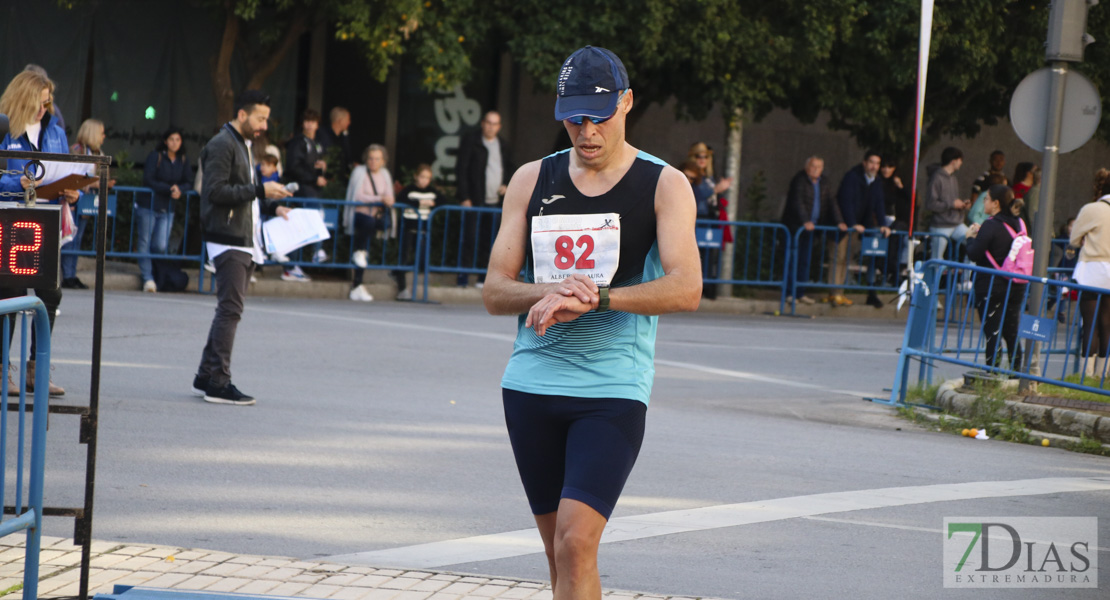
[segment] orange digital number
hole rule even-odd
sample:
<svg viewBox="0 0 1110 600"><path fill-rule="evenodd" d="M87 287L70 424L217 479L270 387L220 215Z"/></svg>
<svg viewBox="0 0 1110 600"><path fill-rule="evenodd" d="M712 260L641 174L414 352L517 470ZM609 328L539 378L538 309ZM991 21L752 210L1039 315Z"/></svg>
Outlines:
<svg viewBox="0 0 1110 600"><path fill-rule="evenodd" d="M33 231L34 240L33 244L14 244L9 251L9 270L15 275L36 275L39 271L39 252L42 246L43 235L41 224L27 221L16 221L11 226L11 235L13 242L16 237L16 231L22 229L29 229ZM33 267L19 267L17 259L20 253L33 252Z"/></svg>

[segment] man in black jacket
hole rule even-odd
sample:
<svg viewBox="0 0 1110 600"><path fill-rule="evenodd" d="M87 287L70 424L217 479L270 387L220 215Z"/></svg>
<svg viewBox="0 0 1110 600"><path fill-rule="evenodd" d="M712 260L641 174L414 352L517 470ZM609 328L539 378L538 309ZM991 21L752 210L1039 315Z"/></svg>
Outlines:
<svg viewBox="0 0 1110 600"><path fill-rule="evenodd" d="M501 128L501 115L495 111L490 111L483 116L480 130L464 135L460 141L456 171L457 194L461 206L495 208L501 206L501 199L505 193L507 177L513 172L513 166L509 160L509 149L503 139L498 135ZM495 228L493 215L487 214L464 216L462 228L463 246L460 263L464 268L479 267L487 262ZM458 277L458 286L465 287L468 281L468 275L462 272ZM475 236L477 232L478 262L474 263ZM484 281L484 276L479 276L479 287Z"/></svg>
<svg viewBox="0 0 1110 600"><path fill-rule="evenodd" d="M837 200L846 225L854 231L839 239L836 248L836 266L834 270L834 284L844 285L847 273L848 249L852 246L851 255L855 257L861 240L860 236L868 229L879 229L883 237L889 237L890 230L886 223L885 204L882 179L879 175L881 156L875 151L868 149L861 164L855 166L844 175L837 194ZM842 289L833 289L829 302L835 305L852 304L844 297ZM868 291L867 303L876 308L882 308L883 304L873 289ZM877 260L871 258L868 271L868 287L873 286Z"/></svg>
<svg viewBox="0 0 1110 600"><path fill-rule="evenodd" d="M304 198L320 198L322 189L329 183L326 177L327 165L324 159L324 150L318 135L320 115L316 110L310 108L305 110L302 119L302 135L292 137L286 145L287 162L285 172L286 181L298 184L294 196ZM306 282L311 280L298 266L285 266L282 276L282 280ZM322 244L318 242L303 251L306 255L311 255L313 262L321 263L327 260ZM288 262L288 257L278 255L273 258L277 262Z"/></svg>
<svg viewBox="0 0 1110 600"><path fill-rule="evenodd" d="M847 229L838 204L834 198L832 186L823 174L824 160L817 156L812 156L806 161L804 170L798 172L791 181L782 217L782 223L789 229L792 237L800 228L806 231L797 237L797 267L794 279L788 282L787 294L803 304L814 304L814 300L804 294L804 290L795 283L810 280L810 260L815 225L838 226L843 232Z"/></svg>
<svg viewBox="0 0 1110 600"><path fill-rule="evenodd" d="M258 183L249 145L266 129L270 111L268 95L258 90L248 90L239 96L235 118L221 128L200 153L200 161L204 174L201 202L201 224L208 255L216 267L217 305L199 367L193 383L193 392L211 403L250 405L255 403L254 398L242 393L231 383L230 362L237 326L242 314L246 292L255 262L261 264L265 259L261 235L261 213L287 218L288 208L276 205L275 200L287 197L291 194L278 182Z"/></svg>

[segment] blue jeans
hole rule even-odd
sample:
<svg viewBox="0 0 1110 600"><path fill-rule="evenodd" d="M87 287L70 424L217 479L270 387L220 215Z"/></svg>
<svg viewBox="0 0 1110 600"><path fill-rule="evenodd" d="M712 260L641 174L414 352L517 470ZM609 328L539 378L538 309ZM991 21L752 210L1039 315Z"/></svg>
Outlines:
<svg viewBox="0 0 1110 600"><path fill-rule="evenodd" d="M146 208L134 206L135 224L135 233L137 240L135 247L135 252L141 254L166 254L174 215L171 211L156 211ZM152 264L151 258L138 258L142 281L153 281Z"/></svg>
<svg viewBox="0 0 1110 600"><path fill-rule="evenodd" d="M940 236L933 240L932 254L931 258L936 259L940 258L946 260L958 260L955 256L950 258L945 255L950 237L957 245L962 244L966 241L966 235L968 230L967 226L962 223L956 226L944 227L935 226L930 228L929 233Z"/></svg>
<svg viewBox="0 0 1110 600"><path fill-rule="evenodd" d="M91 219L77 215L75 208L71 207L73 211L76 227L76 232L73 239L60 248L64 251L75 251L80 250L80 244L82 240L84 231L86 226ZM60 263L63 279L76 278L76 268L78 256L70 254L62 254Z"/></svg>

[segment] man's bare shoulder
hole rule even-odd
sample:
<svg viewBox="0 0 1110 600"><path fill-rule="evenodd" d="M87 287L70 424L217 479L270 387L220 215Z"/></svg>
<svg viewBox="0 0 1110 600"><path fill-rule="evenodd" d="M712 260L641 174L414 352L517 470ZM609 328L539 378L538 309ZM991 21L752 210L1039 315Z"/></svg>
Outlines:
<svg viewBox="0 0 1110 600"><path fill-rule="evenodd" d="M506 195L506 202L511 196L524 195L530 196L533 189L538 179L542 163L542 159L533 161L527 163L518 168L511 178Z"/></svg>
<svg viewBox="0 0 1110 600"><path fill-rule="evenodd" d="M656 197L656 203L690 202L693 207L693 191L686 175L671 165L663 165L657 184Z"/></svg>

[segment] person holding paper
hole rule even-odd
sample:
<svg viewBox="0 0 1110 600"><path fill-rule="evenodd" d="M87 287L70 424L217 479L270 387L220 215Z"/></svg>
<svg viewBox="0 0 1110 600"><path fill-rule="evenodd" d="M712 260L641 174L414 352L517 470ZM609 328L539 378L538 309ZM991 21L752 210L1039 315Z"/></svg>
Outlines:
<svg viewBox="0 0 1110 600"><path fill-rule="evenodd" d="M69 149L68 141L54 114L53 101L54 83L45 75L32 71L23 71L14 77L0 98L0 113L8 115L11 129L0 143L0 149L29 152L41 152L67 154ZM35 293L43 302L46 307L52 331L57 310L62 298L61 288L48 289L36 289ZM30 179L23 175L5 174L0 177L0 191L22 193L32 185ZM79 197L78 190L63 190L60 195L54 198L38 197L39 202L54 203L63 200L69 204L75 203ZM0 288L0 300L26 295L26 288ZM8 170L22 171L29 161L21 159L8 159ZM33 384L34 361L28 361L28 388L30 392ZM51 383L49 393L53 396L64 395L64 389ZM32 336L31 356L35 354L35 340ZM46 177L35 185L50 183ZM13 391L9 381L9 395Z"/></svg>
<svg viewBox="0 0 1110 600"><path fill-rule="evenodd" d="M86 119L81 125L78 131L77 140L70 148L70 153L82 155L103 155L102 145L106 137L104 123L96 119ZM62 274L61 288L70 289L85 289L89 288L76 276L76 269L78 256L74 254L63 254L60 263ZM85 228L92 217L78 215L75 206L70 206L77 229L72 240L61 247L63 251L72 250L79 251ZM99 193L98 184L91 184L81 190L81 194L90 194L95 198ZM96 176L96 167L89 167L89 176ZM108 188L114 187L115 179L108 180Z"/></svg>
<svg viewBox="0 0 1110 600"><path fill-rule="evenodd" d="M292 195L285 187L275 182L260 183L257 179L251 153L252 142L266 129L270 111L268 95L258 90L247 90L237 98L235 118L223 126L200 153L200 162L205 178L201 199L201 225L206 243L206 251L216 268L217 305L192 388L193 393L211 403L246 406L255 404L255 398L241 392L231 381L230 362L237 326L241 318L248 284L255 265L265 262L261 215L265 213L285 217L291 209L278 205L275 201Z"/></svg>

